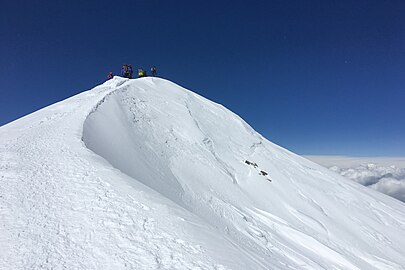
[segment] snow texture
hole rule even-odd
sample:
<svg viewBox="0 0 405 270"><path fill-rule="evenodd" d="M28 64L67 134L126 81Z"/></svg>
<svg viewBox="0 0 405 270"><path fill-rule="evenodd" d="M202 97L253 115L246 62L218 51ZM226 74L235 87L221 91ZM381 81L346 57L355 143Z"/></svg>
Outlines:
<svg viewBox="0 0 405 270"><path fill-rule="evenodd" d="M308 156L307 158L327 167L333 171L356 182L374 189L405 202L405 158L375 158L369 157L355 158L345 157L323 156Z"/></svg>
<svg viewBox="0 0 405 270"><path fill-rule="evenodd" d="M308 160L294 154L266 140L239 117L225 108L166 80L156 78L128 79L115 77L100 86L45 108L0 128L0 269L405 269L405 209L403 203L371 189L366 188Z"/></svg>

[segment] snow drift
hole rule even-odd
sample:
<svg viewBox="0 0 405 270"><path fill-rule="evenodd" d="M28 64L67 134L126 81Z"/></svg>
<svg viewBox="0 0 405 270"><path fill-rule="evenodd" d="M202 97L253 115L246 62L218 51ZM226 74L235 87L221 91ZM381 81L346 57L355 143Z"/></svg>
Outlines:
<svg viewBox="0 0 405 270"><path fill-rule="evenodd" d="M1 233L0 268L17 268L150 269L404 269L405 261L405 211L403 203L357 184L269 142L236 115L225 108L166 80L155 78L129 80L116 77L102 85L1 127Z"/></svg>

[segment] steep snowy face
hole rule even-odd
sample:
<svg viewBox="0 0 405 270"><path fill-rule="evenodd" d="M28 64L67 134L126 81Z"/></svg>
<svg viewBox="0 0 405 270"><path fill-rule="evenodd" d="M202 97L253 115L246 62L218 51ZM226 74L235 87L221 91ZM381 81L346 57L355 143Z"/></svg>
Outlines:
<svg viewBox="0 0 405 270"><path fill-rule="evenodd" d="M239 117L225 108L170 82L155 78L146 78L129 81L112 91L97 105L86 119L83 126L83 141L88 148L109 162L110 166L129 176L128 184L137 190L141 182L151 193L156 192L176 205L213 227L243 253L247 262L242 269L404 269L405 261L405 209L402 203L349 181L332 172L273 144L257 133Z"/></svg>
<svg viewBox="0 0 405 270"><path fill-rule="evenodd" d="M220 270L225 269L257 269L264 268L214 228L200 218L114 168L103 159L86 148L82 140L84 120L101 104L109 104L109 95L123 91L134 82L117 77L95 88L45 108L4 126L0 128L0 269L206 269Z"/></svg>
<svg viewBox="0 0 405 270"><path fill-rule="evenodd" d="M338 175L269 142L236 115L223 107L168 81L156 78L146 78L131 80L116 77L99 86L36 112L0 128L0 269L216 269L405 269L405 211L403 203L345 179Z"/></svg>

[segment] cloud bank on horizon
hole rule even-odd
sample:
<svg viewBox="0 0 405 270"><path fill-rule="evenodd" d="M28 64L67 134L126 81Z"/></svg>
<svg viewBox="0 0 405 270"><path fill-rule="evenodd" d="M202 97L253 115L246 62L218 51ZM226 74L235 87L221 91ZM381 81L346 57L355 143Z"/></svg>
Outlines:
<svg viewBox="0 0 405 270"><path fill-rule="evenodd" d="M394 165L388 166L380 166L373 163L363 164L352 168L340 168L337 166L333 166L328 169L334 171L345 177L355 181L365 186L367 186L381 192L405 202L405 168L399 168Z"/></svg>
<svg viewBox="0 0 405 270"><path fill-rule="evenodd" d="M311 160L324 166L337 173L358 183L376 190L393 197L405 203L405 163L403 158L360 158L338 157L306 156Z"/></svg>

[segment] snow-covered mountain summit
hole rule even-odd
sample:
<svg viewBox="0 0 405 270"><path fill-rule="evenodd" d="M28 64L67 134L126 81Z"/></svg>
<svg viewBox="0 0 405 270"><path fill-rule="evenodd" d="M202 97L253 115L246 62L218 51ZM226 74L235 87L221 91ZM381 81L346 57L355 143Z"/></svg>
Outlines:
<svg viewBox="0 0 405 270"><path fill-rule="evenodd" d="M146 78L131 80L116 77L95 88L45 108L0 128L0 269L274 269L405 269L405 208L403 203L343 178L266 140L239 117L225 108L166 80L155 78Z"/></svg>

